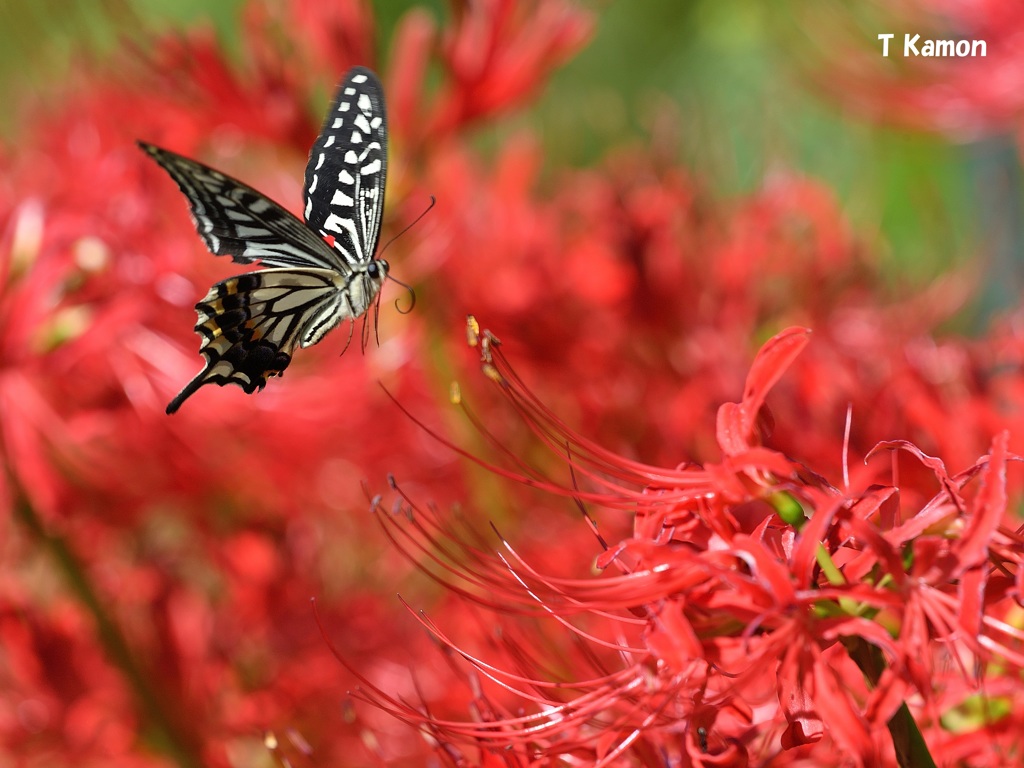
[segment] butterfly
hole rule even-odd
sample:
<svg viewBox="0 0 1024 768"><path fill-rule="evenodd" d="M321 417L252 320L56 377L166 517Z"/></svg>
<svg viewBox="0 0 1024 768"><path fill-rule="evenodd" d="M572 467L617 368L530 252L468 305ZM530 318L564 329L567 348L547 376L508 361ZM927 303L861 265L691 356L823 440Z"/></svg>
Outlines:
<svg viewBox="0 0 1024 768"><path fill-rule="evenodd" d="M282 375L297 347L311 347L345 319L352 324L373 305L389 273L389 262L376 256L383 209L387 168L387 118L382 86L374 72L357 66L345 74L310 153L304 179L304 222L245 183L191 159L142 141L138 145L170 175L187 199L194 225L208 249L215 255L230 255L235 262L267 267L216 283L196 306L204 367L170 402L165 412L172 414L204 384L237 384L248 394L264 387L269 377Z"/></svg>

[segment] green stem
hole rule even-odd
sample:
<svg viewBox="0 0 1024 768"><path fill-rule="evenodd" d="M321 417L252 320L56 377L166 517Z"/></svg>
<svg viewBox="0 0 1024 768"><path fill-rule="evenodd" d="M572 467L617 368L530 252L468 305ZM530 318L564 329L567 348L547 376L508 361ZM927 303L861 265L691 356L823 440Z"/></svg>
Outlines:
<svg viewBox="0 0 1024 768"><path fill-rule="evenodd" d="M887 726L892 738L898 764L903 768L937 768L925 741L905 702L888 721ZM861 670L873 687L877 685L886 666L881 651L875 646L858 637L844 639L844 644L850 656Z"/></svg>
<svg viewBox="0 0 1024 768"><path fill-rule="evenodd" d="M48 532L38 514L22 493L18 493L15 505L16 516L54 559L76 598L92 616L102 646L109 660L121 671L134 693L144 719L144 730L149 733L157 748L183 768L201 768L203 762L199 756L199 748L191 734L177 722L171 710L150 684L124 635L104 607L83 566L65 540Z"/></svg>

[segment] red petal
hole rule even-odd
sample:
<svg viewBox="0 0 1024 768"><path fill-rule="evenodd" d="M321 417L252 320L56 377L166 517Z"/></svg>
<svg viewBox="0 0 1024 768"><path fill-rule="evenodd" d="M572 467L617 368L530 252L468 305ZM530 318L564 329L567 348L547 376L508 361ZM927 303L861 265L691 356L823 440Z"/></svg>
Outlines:
<svg viewBox="0 0 1024 768"><path fill-rule="evenodd" d="M722 405L718 411L717 434L720 447L726 455L734 455L747 449L758 414L768 393L809 341L810 329L794 327L783 331L771 339L762 347L754 361L747 377L743 398L740 404L728 403Z"/></svg>
<svg viewBox="0 0 1024 768"><path fill-rule="evenodd" d="M850 697L842 684L822 658L814 667L814 678L815 690L814 703L835 742L853 754L861 757L863 764L873 765L879 764L873 758L875 750L870 728L858 708L851 702Z"/></svg>
<svg viewBox="0 0 1024 768"><path fill-rule="evenodd" d="M927 455L913 443L907 440L888 440L877 443L868 453L865 457L865 462L883 450L905 450L919 459L923 465L932 470L941 481L948 482L949 476L944 464L941 459Z"/></svg>
<svg viewBox="0 0 1024 768"><path fill-rule="evenodd" d="M751 425L769 390L774 386L808 342L811 331L805 328L793 327L781 332L767 342L760 350L747 377L742 406L751 417Z"/></svg>
<svg viewBox="0 0 1024 768"><path fill-rule="evenodd" d="M744 534L738 534L733 540L733 552L750 564L755 577L767 587L774 597L777 604L790 605L795 599L794 587L791 580L789 570L785 567L759 542ZM747 553L751 558L744 557Z"/></svg>
<svg viewBox="0 0 1024 768"><path fill-rule="evenodd" d="M784 750L819 741L824 733L824 727L816 711L810 694L804 686L804 671L798 657L802 651L796 646L792 646L778 671L779 699L786 718L789 724L781 737L781 743Z"/></svg>
<svg viewBox="0 0 1024 768"><path fill-rule="evenodd" d="M961 577L958 592L960 600L959 611L959 624L971 638L976 638L980 634L985 601L985 592L988 579L988 569L984 567L976 567L965 572Z"/></svg>
<svg viewBox="0 0 1024 768"><path fill-rule="evenodd" d="M801 587L806 587L812 583L813 568L817 561L817 552L823 541L842 500L838 500L828 507L819 507L800 531L798 544L792 558L791 571Z"/></svg>
<svg viewBox="0 0 1024 768"><path fill-rule="evenodd" d="M1006 474L1008 433L1004 431L994 438L987 464L981 475L983 486L975 502L972 514L957 550L960 562L966 569L982 564L988 556L988 544L1007 509Z"/></svg>
<svg viewBox="0 0 1024 768"><path fill-rule="evenodd" d="M647 636L647 645L653 654L677 671L685 669L690 662L703 657L703 648L692 626L684 614L683 610L685 605L683 599L677 599L666 605L658 614L650 626L652 627Z"/></svg>
<svg viewBox="0 0 1024 768"><path fill-rule="evenodd" d="M960 510L964 510L964 504L958 492L959 488L957 484L952 481L944 464L941 459L927 455L914 444L906 440L893 440L878 442L865 457L865 463L877 453L883 450L903 450L915 456L923 465L932 470L943 487L949 495L951 500Z"/></svg>
<svg viewBox="0 0 1024 768"><path fill-rule="evenodd" d="M747 430L748 422L741 404L733 403L723 403L718 410L716 431L718 443L725 455L734 455L740 453L749 447Z"/></svg>

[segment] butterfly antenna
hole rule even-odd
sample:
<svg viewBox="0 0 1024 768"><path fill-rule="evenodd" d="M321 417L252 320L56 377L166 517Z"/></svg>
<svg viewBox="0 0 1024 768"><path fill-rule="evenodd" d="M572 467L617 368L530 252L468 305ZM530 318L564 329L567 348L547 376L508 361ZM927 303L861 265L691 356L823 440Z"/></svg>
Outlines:
<svg viewBox="0 0 1024 768"><path fill-rule="evenodd" d="M387 242L378 252L378 258L390 245L414 226L436 205L436 198L434 195L430 195L430 204L416 219L404 228L397 234L387 241Z"/></svg>
<svg viewBox="0 0 1024 768"><path fill-rule="evenodd" d="M388 279L396 283L406 289L410 296L410 303L407 309L403 310L399 307L399 299L395 299L395 306L397 311L403 315L411 313L416 303L416 294L414 290L410 285L399 280L388 274Z"/></svg>

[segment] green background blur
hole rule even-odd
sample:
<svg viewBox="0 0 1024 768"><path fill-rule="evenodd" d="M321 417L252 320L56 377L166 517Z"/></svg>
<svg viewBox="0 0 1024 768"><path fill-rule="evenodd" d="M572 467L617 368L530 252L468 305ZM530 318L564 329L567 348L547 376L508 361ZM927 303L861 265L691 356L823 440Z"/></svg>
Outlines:
<svg viewBox="0 0 1024 768"><path fill-rule="evenodd" d="M587 49L558 73L537 105L478 136L482 148L495 147L505 134L528 123L547 148L547 170L592 164L622 142L648 140L665 101L674 103L679 126L678 157L712 189L725 196L752 191L773 168L790 168L819 179L835 190L860 239L881 258L895 293L972 259L983 258L988 277L981 300L959 320L962 328L978 327L992 312L1018 303L1021 283L1018 264L1022 235L1021 173L1013 137L994 137L973 145L957 145L929 135L882 128L842 114L837 104L808 91L793 78L792 52L813 31L800 30L789 11L797 0L766 2L755 0L620 0L582 3L597 13L597 34ZM145 33L204 23L213 26L229 52L237 50L239 0L0 0L0 138L16 146L19 115L27 104L44 109L57 92L53 87L82 56L101 60L125 40L142 40ZM449 12L444 1L378 0L372 4L378 24L377 46L384 62L393 27L404 11L415 5L426 6L438 18Z"/></svg>

